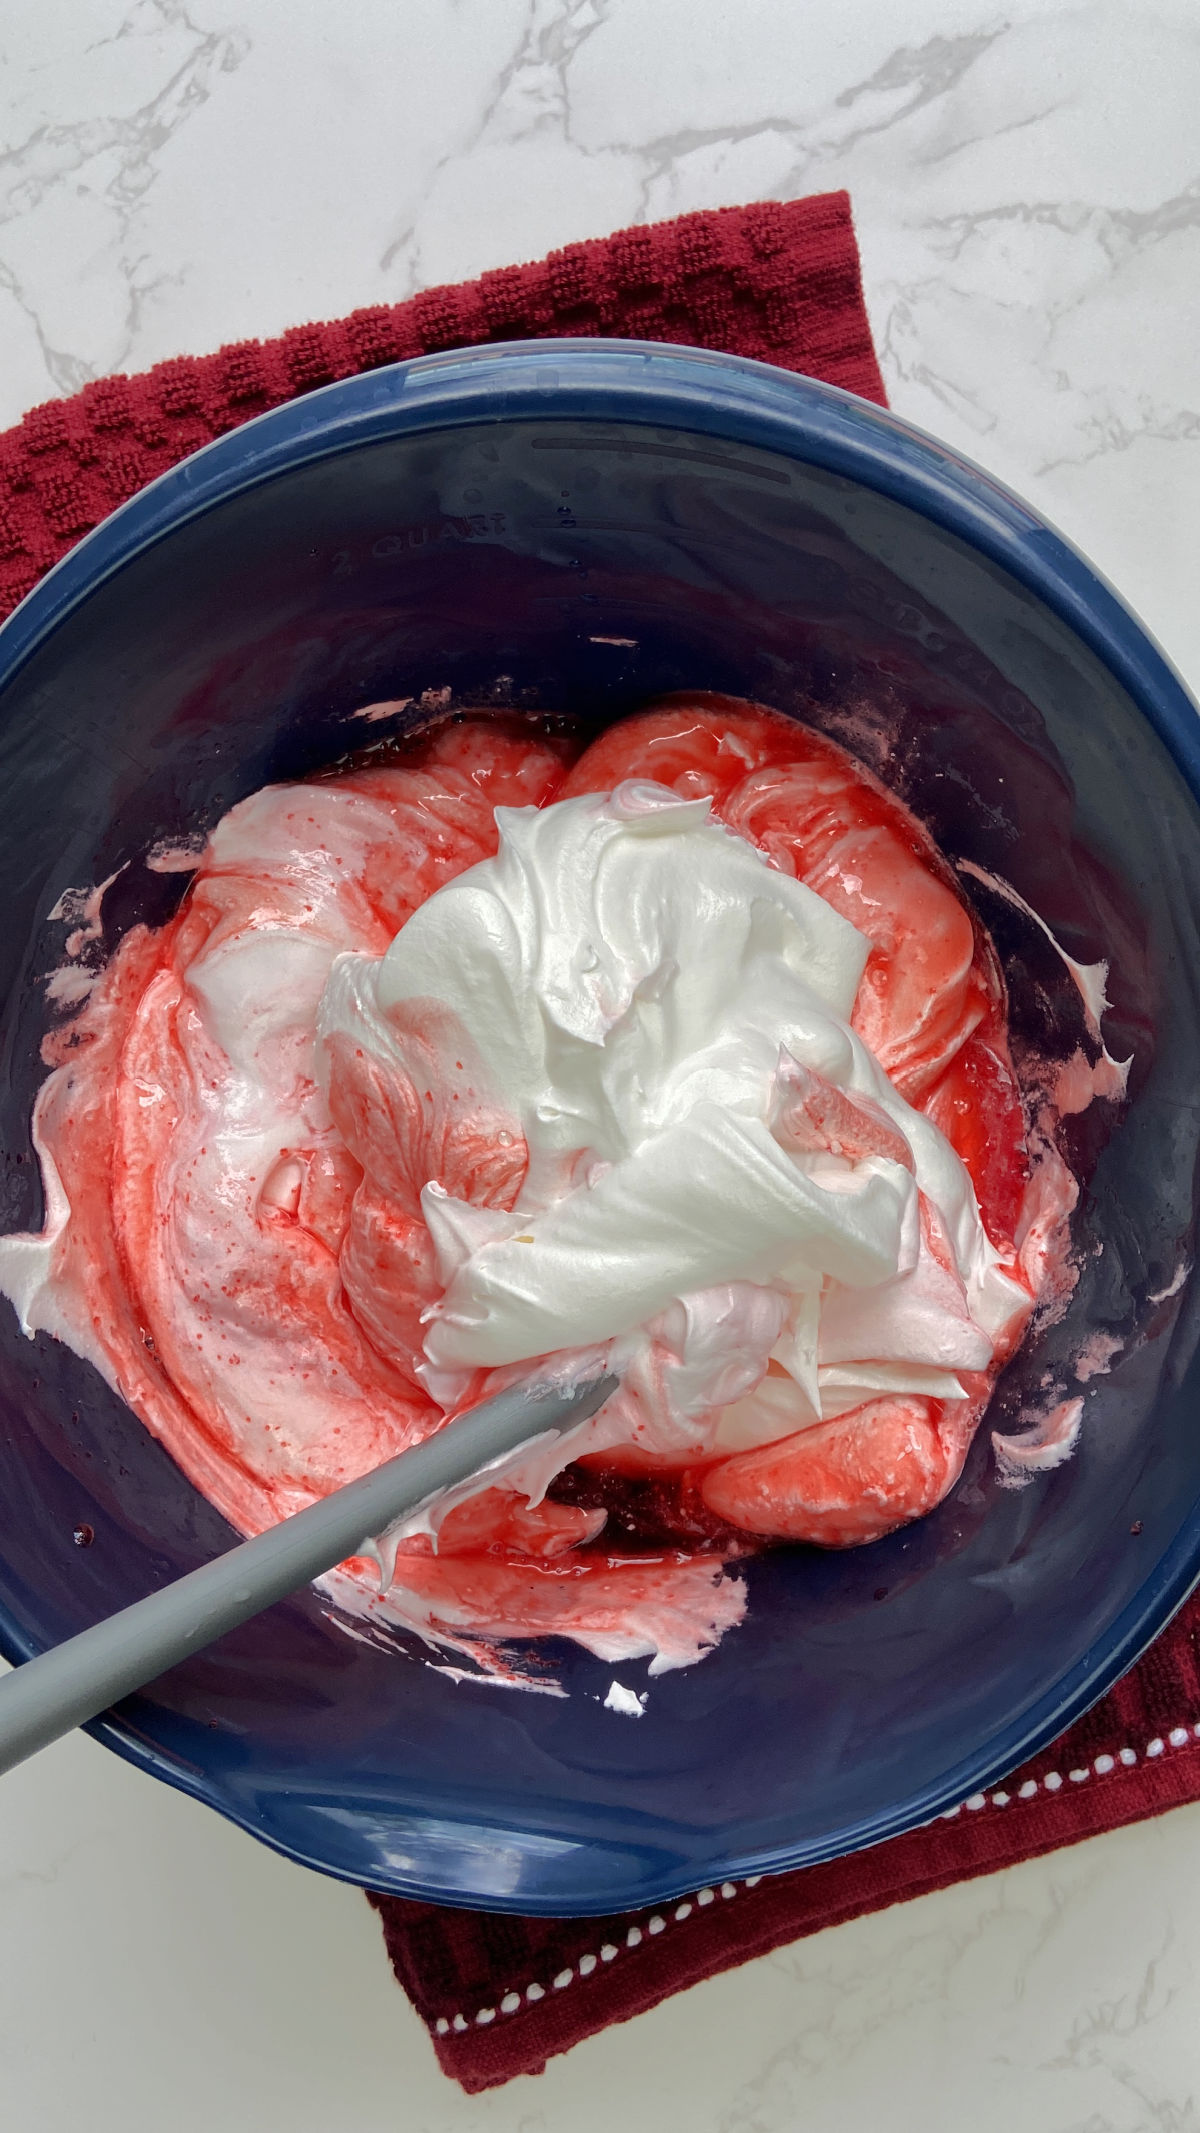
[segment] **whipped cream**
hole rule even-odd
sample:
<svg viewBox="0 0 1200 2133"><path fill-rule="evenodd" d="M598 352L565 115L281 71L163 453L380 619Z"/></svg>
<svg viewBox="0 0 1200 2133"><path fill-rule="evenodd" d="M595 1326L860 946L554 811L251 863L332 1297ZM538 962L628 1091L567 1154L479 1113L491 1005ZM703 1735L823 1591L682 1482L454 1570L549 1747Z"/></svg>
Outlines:
<svg viewBox="0 0 1200 2133"><path fill-rule="evenodd" d="M845 917L711 817L710 802L631 780L606 795L581 795L541 808L497 808L499 850L429 897L380 956L344 953L333 962L319 1009L317 1057L334 1113L361 1162L379 1164L379 1105L405 1118L434 1061L443 1092L458 1080L525 1175L509 1205L470 1205L432 1170L419 1191L442 1294L424 1310L424 1359L417 1374L446 1409L472 1394L480 1372L509 1372L549 1354L564 1365L600 1352L625 1374L622 1390L587 1430L588 1449L627 1442L669 1458L767 1443L889 1392L965 1398L958 1373L985 1370L1001 1332L1029 1303L985 1233L967 1171L940 1132L902 1099L848 1022L871 945ZM375 1076L375 1116L356 1147L351 1104L338 1101L343 1062L368 1060Z"/></svg>

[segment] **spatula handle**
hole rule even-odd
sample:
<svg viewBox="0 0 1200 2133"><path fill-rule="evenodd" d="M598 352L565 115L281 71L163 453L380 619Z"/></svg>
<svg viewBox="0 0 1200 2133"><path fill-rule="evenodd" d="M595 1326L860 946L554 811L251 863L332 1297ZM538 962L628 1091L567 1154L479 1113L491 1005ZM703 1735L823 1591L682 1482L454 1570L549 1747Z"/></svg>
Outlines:
<svg viewBox="0 0 1200 2133"><path fill-rule="evenodd" d="M517 1386L466 1412L429 1438L286 1520L23 1665L0 1681L0 1774L353 1554L373 1537L441 1492L533 1439L588 1419L616 1387L617 1378L606 1375L567 1389Z"/></svg>

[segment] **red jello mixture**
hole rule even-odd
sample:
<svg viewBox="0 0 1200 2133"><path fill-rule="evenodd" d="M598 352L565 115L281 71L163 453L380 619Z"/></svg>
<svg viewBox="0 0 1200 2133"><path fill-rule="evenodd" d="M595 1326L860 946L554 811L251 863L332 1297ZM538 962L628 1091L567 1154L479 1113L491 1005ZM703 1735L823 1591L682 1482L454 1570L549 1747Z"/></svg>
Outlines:
<svg viewBox="0 0 1200 2133"><path fill-rule="evenodd" d="M998 1372L1020 1340L1051 1261L1062 1254L1074 1183L1051 1152L1032 1179L1024 1110L1008 1050L1005 989L994 952L930 839L904 806L833 742L777 713L705 694L668 699L613 726L583 750L512 718L469 715L439 726L386 762L244 801L219 827L172 922L129 932L77 1017L55 1034L36 1122L38 1148L56 1172L71 1213L55 1244L55 1288L85 1299L92 1357L190 1478L241 1532L255 1532L431 1432L444 1418L418 1382L423 1312L439 1291L419 1194L431 1178L479 1208L512 1208L523 1178L523 1154L469 1087L413 1086L406 1105L351 1074L341 1078L382 1150L369 1182L314 1083L310 1031L331 956L347 948L378 956L425 898L497 848L494 808L539 805L639 778L712 803L715 816L849 919L872 943L852 1022L902 1096L934 1122L967 1166L988 1236L1028 1296L988 1369L965 1378L966 1400L887 1396L768 1445L668 1471L631 1453L568 1469L538 1506L494 1487L448 1513L435 1552L423 1534L401 1543L392 1615L477 1650L493 1640L558 1632L612 1656L630 1650L629 1621L641 1623L642 1649L682 1650L680 1620L705 1617L700 1649L739 1616L743 1592L722 1566L775 1540L843 1547L869 1541L932 1509L955 1483ZM282 928L291 944L290 1016L266 1027L249 992L237 1028L222 1000L219 1044L197 1008L223 942L255 932L276 956ZM243 1117L235 1155L218 1132L246 1097L244 1047L294 1128L267 1176L253 1162L255 1116ZM853 1155L878 1127L827 1083L798 1101L796 1128L813 1145ZM345 1565L337 1596L378 1590L374 1565Z"/></svg>
<svg viewBox="0 0 1200 2133"><path fill-rule="evenodd" d="M903 1097L930 1116L968 1168L989 1238L1012 1261L1005 1270L1023 1279L1016 1243L1030 1171L1023 1106L1008 1048L1005 987L989 939L961 900L938 850L910 812L835 743L775 714L702 694L673 700L612 728L588 749L554 796L613 788L623 777L649 777L689 797L711 797L714 813L849 919L873 943L851 1021ZM996 1377L1025 1331L1020 1322L985 1373L971 1374L965 1402L905 1397L881 1399L795 1435L681 1476L677 1518L681 1528L707 1513L721 1522L715 1537L728 1545L736 1534L847 1547L869 1541L932 1509L956 1482ZM641 1501L636 1518L673 1522L671 1492L659 1488ZM1032 1254L1026 1254L1031 1305L1038 1285Z"/></svg>

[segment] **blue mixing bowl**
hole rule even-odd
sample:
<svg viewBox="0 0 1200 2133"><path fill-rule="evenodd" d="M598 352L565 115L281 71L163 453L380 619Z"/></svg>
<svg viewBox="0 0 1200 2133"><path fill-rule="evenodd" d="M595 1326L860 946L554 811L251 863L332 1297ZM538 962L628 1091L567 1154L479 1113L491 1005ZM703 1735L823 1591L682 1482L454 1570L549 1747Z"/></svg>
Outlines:
<svg viewBox="0 0 1200 2133"><path fill-rule="evenodd" d="M419 716L422 693L567 711L593 727L673 688L723 689L813 721L882 768L948 852L1008 878L1080 961L1112 955L1110 1049L1134 1057L1130 1108L1106 1139L1101 1105L1073 1125L1084 1269L1067 1318L1020 1356L997 1391L996 1413L1012 1420L1041 1379L1096 1330L1124 1344L1117 1367L1091 1381L1078 1455L1019 1494L997 1487L985 1427L957 1491L923 1523L850 1554L787 1549L749 1564L749 1618L702 1665L658 1679L638 1723L602 1708L614 1669L565 1644L551 1648L566 1700L445 1678L411 1645L389 1653L343 1635L310 1590L227 1638L95 1725L95 1737L297 1859L377 1889L532 1913L606 1912L666 1898L712 1880L820 1860L904 1831L994 1781L1085 1709L1160 1630L1200 1573L1200 1465L1194 1292L1186 1280L1196 1207L1200 726L1184 690L1133 617L1086 562L1005 489L884 411L753 362L630 343L567 340L435 357L361 376L269 413L194 457L124 506L55 569L0 633L0 937L2 1228L37 1226L42 1212L27 1128L62 929L47 918L62 889L122 873L103 904L106 941L169 912L183 884L140 863L150 843L205 827L265 781L300 777ZM0 1645L20 1661L228 1546L231 1531L91 1369L45 1336L28 1343L0 1305ZM1009 970L1018 1040L1069 1039L1072 994L1045 939L968 878ZM366 704L410 698L410 710L368 727L351 716Z"/></svg>

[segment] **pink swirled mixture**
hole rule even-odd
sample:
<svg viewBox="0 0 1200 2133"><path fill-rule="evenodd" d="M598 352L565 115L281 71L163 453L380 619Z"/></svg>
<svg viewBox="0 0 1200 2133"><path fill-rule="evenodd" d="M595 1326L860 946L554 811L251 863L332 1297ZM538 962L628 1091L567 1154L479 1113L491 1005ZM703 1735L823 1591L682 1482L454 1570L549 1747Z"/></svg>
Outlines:
<svg viewBox="0 0 1200 2133"><path fill-rule="evenodd" d="M345 1563L326 1589L360 1623L407 1625L502 1672L506 1640L564 1634L605 1658L649 1656L656 1670L698 1658L745 1610L736 1560L778 1540L852 1547L927 1513L954 1486L997 1376L1062 1265L1075 1183L1045 1135L1033 1142L1009 1052L1005 990L992 946L917 821L842 749L775 712L696 695L623 720L581 753L518 722L482 716L446 723L380 766L255 793L214 830L175 919L128 933L73 1020L55 1033L34 1123L47 1200L43 1234L0 1240L0 1281L30 1331L45 1327L89 1359L238 1531L255 1533L417 1440L538 1358L616 1357L623 1388L569 1448L565 1473L514 1466L398 1540L390 1589L366 1559ZM533 909L554 837L588 893ZM735 942L741 992L734 1000L714 944Z"/></svg>

